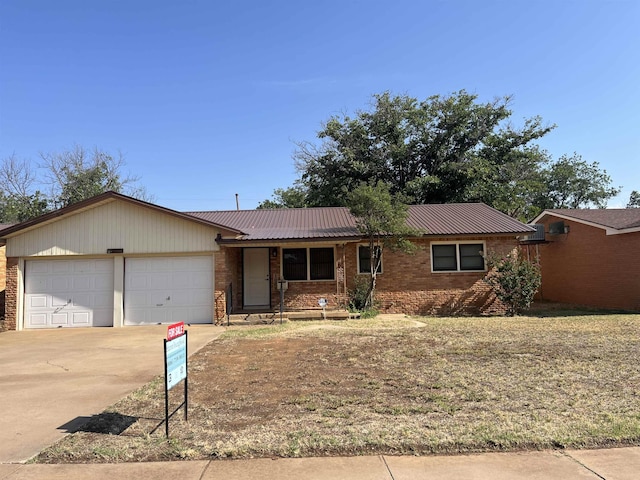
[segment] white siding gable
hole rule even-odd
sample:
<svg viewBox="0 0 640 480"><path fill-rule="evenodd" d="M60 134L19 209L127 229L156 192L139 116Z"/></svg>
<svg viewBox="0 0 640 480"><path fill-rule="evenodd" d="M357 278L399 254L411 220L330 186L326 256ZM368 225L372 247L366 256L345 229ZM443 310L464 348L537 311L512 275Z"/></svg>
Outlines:
<svg viewBox="0 0 640 480"><path fill-rule="evenodd" d="M215 228L180 218L149 208L119 200L115 200L82 211L64 216L54 221L7 239L7 257L78 255L103 255L111 248L122 248L126 254L201 252L210 252L218 250L215 238L218 232Z"/></svg>

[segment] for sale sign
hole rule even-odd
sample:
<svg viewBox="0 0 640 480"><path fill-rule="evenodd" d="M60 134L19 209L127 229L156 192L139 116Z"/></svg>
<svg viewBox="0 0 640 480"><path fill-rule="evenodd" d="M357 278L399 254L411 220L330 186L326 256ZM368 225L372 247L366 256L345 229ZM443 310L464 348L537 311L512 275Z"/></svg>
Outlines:
<svg viewBox="0 0 640 480"><path fill-rule="evenodd" d="M180 322L169 326L167 332L167 339L164 340L165 362L165 420L166 436L169 437L169 418L184 405L184 417L186 422L188 415L188 384L187 361L187 333L184 329L184 323ZM184 379L184 401L171 414L169 411L169 391L182 381Z"/></svg>
<svg viewBox="0 0 640 480"><path fill-rule="evenodd" d="M167 333L167 341L170 341L177 337L178 337L184 334L184 322L178 322L180 323L173 324L168 326Z"/></svg>
<svg viewBox="0 0 640 480"><path fill-rule="evenodd" d="M169 326L167 332L167 338L165 350L166 362L166 380L167 390L170 390L182 380L186 378L187 372L187 344L183 321Z"/></svg>

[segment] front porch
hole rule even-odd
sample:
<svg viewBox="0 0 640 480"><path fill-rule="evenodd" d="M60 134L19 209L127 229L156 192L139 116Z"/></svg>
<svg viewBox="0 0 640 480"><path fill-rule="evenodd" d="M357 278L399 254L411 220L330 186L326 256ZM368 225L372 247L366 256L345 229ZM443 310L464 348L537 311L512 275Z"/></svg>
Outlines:
<svg viewBox="0 0 640 480"><path fill-rule="evenodd" d="M344 245L318 246L314 243L314 247L271 245L252 247L221 246L220 252L216 254L216 270L215 274L216 288L216 323L239 322L246 324L251 322L270 323L274 315L279 317L281 299L283 303L283 317L290 319L323 319L322 310L319 306L320 299L326 299L326 318L348 318L346 285L344 279ZM295 255L306 256L306 262L301 265ZM280 288L284 281L284 293L281 298Z"/></svg>

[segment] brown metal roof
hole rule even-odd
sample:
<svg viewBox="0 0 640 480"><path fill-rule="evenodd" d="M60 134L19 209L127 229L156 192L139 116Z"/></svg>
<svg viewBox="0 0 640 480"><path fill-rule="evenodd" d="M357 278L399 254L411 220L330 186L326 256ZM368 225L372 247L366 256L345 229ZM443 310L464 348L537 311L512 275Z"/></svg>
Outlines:
<svg viewBox="0 0 640 480"><path fill-rule="evenodd" d="M606 227L621 230L632 228L640 227L640 208L630 208L626 209L553 209L545 210L545 213L558 214L575 219L592 223Z"/></svg>
<svg viewBox="0 0 640 480"><path fill-rule="evenodd" d="M231 227L244 233L243 240L280 240L303 239L344 238L359 237L360 235L355 225L355 221L347 208L339 207L328 207L326 208L287 209L266 209L254 210L186 212L190 215L215 223Z"/></svg>
<svg viewBox="0 0 640 480"><path fill-rule="evenodd" d="M324 208L222 211L186 212L189 214L210 222L226 226L245 233L240 239L247 241L311 239L335 239L358 238L362 235L357 231L355 219L345 207L325 207ZM410 206L407 223L414 228L418 229L431 236L517 234L533 232L532 228L484 204L438 204Z"/></svg>

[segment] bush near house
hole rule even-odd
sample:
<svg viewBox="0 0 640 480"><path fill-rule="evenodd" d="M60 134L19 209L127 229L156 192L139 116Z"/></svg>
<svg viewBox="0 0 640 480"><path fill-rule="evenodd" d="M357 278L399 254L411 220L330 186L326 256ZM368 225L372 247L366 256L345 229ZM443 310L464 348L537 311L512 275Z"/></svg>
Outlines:
<svg viewBox="0 0 640 480"><path fill-rule="evenodd" d="M506 305L506 312L508 316L518 315L530 307L534 296L540 287L541 283L541 271L539 265L524 258L519 250L515 250L503 256L487 256L487 264L490 270L484 280L494 291L498 299Z"/></svg>

